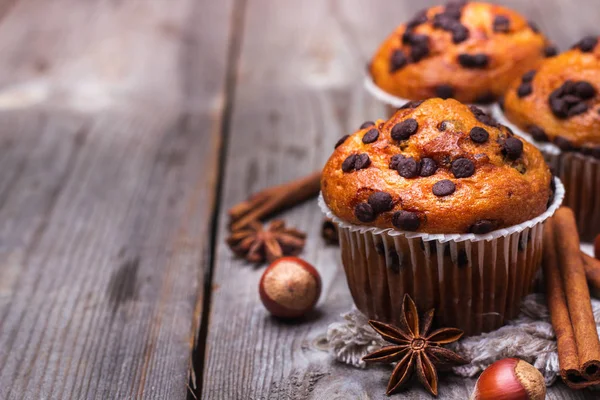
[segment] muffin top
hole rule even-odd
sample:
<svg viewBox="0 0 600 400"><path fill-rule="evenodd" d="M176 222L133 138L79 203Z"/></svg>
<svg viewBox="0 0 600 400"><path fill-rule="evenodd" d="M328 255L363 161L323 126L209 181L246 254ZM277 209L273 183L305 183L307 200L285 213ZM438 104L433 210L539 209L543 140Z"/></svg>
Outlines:
<svg viewBox="0 0 600 400"><path fill-rule="evenodd" d="M485 233L524 222L542 214L547 208L551 193L551 174L540 152L532 145L524 141L475 106L467 106L453 99L437 99L411 102L400 109L387 121L365 122L356 133L341 138L324 168L321 183L322 194L327 205L336 216L352 224L431 233Z"/></svg>
<svg viewBox="0 0 600 400"><path fill-rule="evenodd" d="M573 46L573 48L551 59L545 60L537 70L532 69L514 82L505 95L504 108L506 117L517 126L531 134L536 140L544 142L551 141L564 150L580 150L600 157L600 97L598 93L600 86L600 48L597 37L586 37Z"/></svg>
<svg viewBox="0 0 600 400"><path fill-rule="evenodd" d="M454 98L467 103L490 103L504 93L508 85L525 72L538 66L545 56L554 56L556 51L534 25L512 10L496 5L484 3L449 2L446 6L437 6L420 12L409 22L400 26L388 37L375 54L369 67L369 71L375 84L384 91L402 98L417 100L433 97Z"/></svg>

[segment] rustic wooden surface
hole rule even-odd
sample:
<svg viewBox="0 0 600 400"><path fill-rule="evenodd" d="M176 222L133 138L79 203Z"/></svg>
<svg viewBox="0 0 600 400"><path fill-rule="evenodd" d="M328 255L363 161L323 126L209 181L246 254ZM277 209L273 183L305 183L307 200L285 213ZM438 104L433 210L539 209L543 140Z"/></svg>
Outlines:
<svg viewBox="0 0 600 400"><path fill-rule="evenodd" d="M227 236L225 210L252 192L308 173L322 167L338 137L355 129L361 122L384 114L362 89L361 77L370 54L396 24L434 1L284 0L170 0L83 1L0 0L0 281L0 399L178 399L200 397L206 399L325 399L382 398L390 369L385 366L359 370L334 363L320 345L327 326L352 306L336 247L325 247L319 236L321 215L314 200L283 215L288 222L310 233L303 257L317 266L325 285L317 311L299 323L285 323L269 317L258 300L257 283L263 270L234 259L222 241ZM542 0L528 1L502 1L534 19L563 49L586 33L597 33L596 18L600 5L593 1ZM441 382L440 399L466 399L475 382L446 375ZM549 399L592 399L590 392L573 392L557 384L550 391ZM417 387L397 398L423 399L431 398Z"/></svg>
<svg viewBox="0 0 600 400"><path fill-rule="evenodd" d="M208 270L211 224L217 180L222 117L226 98L225 78L233 1L158 0L114 1L2 1L0 31L0 221L0 399L184 399L187 395L192 351L199 326L203 304L204 270Z"/></svg>

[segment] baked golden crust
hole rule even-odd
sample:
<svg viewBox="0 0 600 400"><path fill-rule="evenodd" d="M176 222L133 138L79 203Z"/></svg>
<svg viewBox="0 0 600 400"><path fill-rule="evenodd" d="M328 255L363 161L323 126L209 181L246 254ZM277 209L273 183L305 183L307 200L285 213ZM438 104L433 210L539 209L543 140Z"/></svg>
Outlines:
<svg viewBox="0 0 600 400"><path fill-rule="evenodd" d="M546 211L551 192L551 174L540 152L533 146L513 135L508 128L500 125L476 108L464 105L453 99L443 100L438 98L412 104L408 108L400 109L389 121L379 120L342 140L324 167L321 184L324 200L335 215L348 222L354 224L432 233L484 233L530 220ZM392 163L393 157L399 154L417 162L421 170L416 176L407 178L402 176L411 176L411 162ZM424 158L432 159L438 168L432 173L424 164ZM369 162L364 158L352 165L347 161L358 154L367 154ZM386 204L386 196L392 203Z"/></svg>
<svg viewBox="0 0 600 400"><path fill-rule="evenodd" d="M519 14L507 8L489 3L467 3L460 8L447 6L437 6L426 10L427 22L417 24L425 20L423 14L417 15L413 21L401 25L383 42L370 63L369 70L374 83L384 91L402 98L417 100L433 97L451 97L466 103L487 103L502 95L510 83L527 71L538 66L546 53L554 55L554 51L544 36ZM412 55L416 48L416 59L428 54L416 62ZM410 40L416 34L417 40Z"/></svg>
<svg viewBox="0 0 600 400"><path fill-rule="evenodd" d="M517 79L505 94L504 109L506 117L520 128L531 133L539 141L554 141L565 150L581 148L597 152L600 142L600 97L597 92L600 87L600 46L597 45L598 39L594 37L585 38L573 48L551 59L544 61L537 70L529 74L529 78Z"/></svg>

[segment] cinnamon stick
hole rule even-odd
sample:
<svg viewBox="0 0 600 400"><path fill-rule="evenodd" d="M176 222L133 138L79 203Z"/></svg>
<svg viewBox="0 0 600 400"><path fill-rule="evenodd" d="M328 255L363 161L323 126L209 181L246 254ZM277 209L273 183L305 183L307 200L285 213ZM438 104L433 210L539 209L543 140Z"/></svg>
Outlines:
<svg viewBox="0 0 600 400"><path fill-rule="evenodd" d="M560 374L564 382L570 386L578 384L586 380L579 374L579 360L575 338L568 309L559 268L555 242L554 225L552 218L546 222L543 233L543 270L546 286L546 296L551 318L551 322L556 334L557 342L557 347L560 369Z"/></svg>
<svg viewBox="0 0 600 400"><path fill-rule="evenodd" d="M580 242L574 215L571 209L562 206L555 214L553 224L555 246L558 254L559 269L564 285L564 291L573 331L579 360L579 371L587 380L595 380L600 378L600 343L591 306L591 301L582 258L580 254Z"/></svg>
<svg viewBox="0 0 600 400"><path fill-rule="evenodd" d="M582 253L586 277L588 282L588 286L591 294L596 298L600 298L600 261L584 253Z"/></svg>
<svg viewBox="0 0 600 400"><path fill-rule="evenodd" d="M288 183L268 188L251 196L246 200L233 206L228 213L230 217L230 230L234 231L244 227L254 220L261 220L278 212L298 204L317 195L320 189L321 172L319 171L310 175Z"/></svg>

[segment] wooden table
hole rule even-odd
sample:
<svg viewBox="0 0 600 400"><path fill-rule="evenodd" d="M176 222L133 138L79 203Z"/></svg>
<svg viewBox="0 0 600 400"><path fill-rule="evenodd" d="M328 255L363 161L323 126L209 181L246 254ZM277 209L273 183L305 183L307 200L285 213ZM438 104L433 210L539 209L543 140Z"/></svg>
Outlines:
<svg viewBox="0 0 600 400"><path fill-rule="evenodd" d="M385 366L359 370L335 363L318 345L329 325L352 306L336 247L326 247L318 234L322 217L314 200L284 214L285 220L310 234L303 257L318 267L325 285L317 313L298 324L284 323L269 317L258 300L257 282L263 270L233 258L225 244L227 208L259 189L296 178L322 167L338 137L355 129L362 121L382 116L384 111L364 93L361 80L366 62L379 43L397 24L433 1L283 0L130 0L124 1L0 0L0 359L0 399L179 399L199 397L206 399L326 399L381 398L391 369ZM597 33L599 4L592 0L500 1L531 17L564 49L586 33ZM440 399L467 399L475 381L448 377L441 381ZM592 399L590 392L571 392L558 383L550 391L549 399ZM398 398L426 399L425 392L416 387Z"/></svg>

